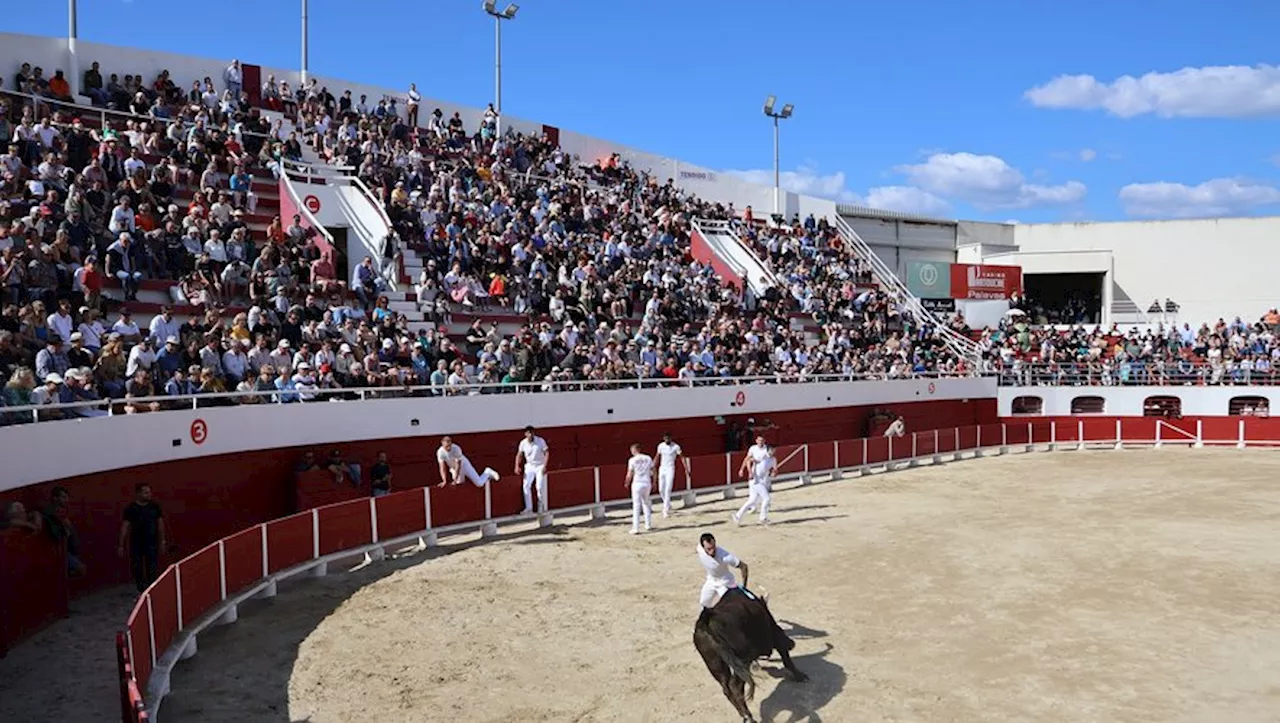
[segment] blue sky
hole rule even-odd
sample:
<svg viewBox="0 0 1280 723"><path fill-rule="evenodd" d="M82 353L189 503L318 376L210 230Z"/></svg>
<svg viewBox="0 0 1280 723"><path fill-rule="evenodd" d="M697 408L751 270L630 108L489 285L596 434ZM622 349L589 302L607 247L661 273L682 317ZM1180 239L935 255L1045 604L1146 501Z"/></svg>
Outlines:
<svg viewBox="0 0 1280 723"><path fill-rule="evenodd" d="M518 18L504 27L504 106L507 112L702 165L770 179L771 130L759 107L770 92L796 105L795 117L783 123L782 164L790 188L844 200L961 218L1032 221L1280 214L1280 68L1272 67L1280 3L1242 0L1211 12L1203 2L969 0L860 4L746 0L724 3L661 0L524 0ZM492 99L493 27L476 0L433 0L421 2L311 0L311 69L317 73L401 88L413 80L427 96L480 106ZM80 32L82 39L286 67L299 63L297 0L223 0L192 16L161 0L81 0ZM50 0L57 13L9 13L5 30L46 36L66 33L62 4Z"/></svg>

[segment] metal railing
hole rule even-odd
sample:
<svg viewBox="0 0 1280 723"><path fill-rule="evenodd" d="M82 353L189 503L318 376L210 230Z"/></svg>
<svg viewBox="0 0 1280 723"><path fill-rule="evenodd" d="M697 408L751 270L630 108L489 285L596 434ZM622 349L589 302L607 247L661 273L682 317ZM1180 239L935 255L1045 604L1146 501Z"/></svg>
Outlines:
<svg viewBox="0 0 1280 723"><path fill-rule="evenodd" d="M909 311L918 319L926 321L937 328L942 339L953 352L975 363L979 361L981 352L980 347L971 339L954 331L923 305L921 301L915 297L841 215L837 213L834 217L833 225L851 252L863 258L871 267L874 274Z"/></svg>
<svg viewBox="0 0 1280 723"><path fill-rule="evenodd" d="M0 89L0 96L18 99L32 106L34 116L38 121L42 114L41 106L47 106L49 111L62 111L79 118L97 117L100 128L109 128L108 121L123 122L130 120L165 125L171 122L180 122L184 128L191 128L196 124L182 117L174 117L164 118L96 106L89 103L53 99L43 96L4 89ZM270 134L239 130L239 135L257 138L270 142L271 138ZM68 125L64 123L56 125Z"/></svg>
<svg viewBox="0 0 1280 723"><path fill-rule="evenodd" d="M119 398L53 404L0 407L0 419L8 419L10 424L47 421L54 417L72 419L94 418L129 413L125 408L130 406L150 409L151 404L159 405L157 411L223 406L253 406L257 404L270 404L361 401L413 397L422 398L524 393L588 392L625 390L676 388L730 387L769 384L831 383L920 379L971 378L985 375L928 372L901 376L883 374L791 375L780 374L746 377L705 377L690 379L646 378L642 379L552 381L504 383L471 383L463 385L415 385L319 389L298 388L260 391L235 391L186 395Z"/></svg>
<svg viewBox="0 0 1280 723"><path fill-rule="evenodd" d="M1280 386L1280 370L1265 364L1262 369L1236 362L1204 363L1133 361L1089 364L1079 363L1018 363L997 365L995 372L1000 386Z"/></svg>

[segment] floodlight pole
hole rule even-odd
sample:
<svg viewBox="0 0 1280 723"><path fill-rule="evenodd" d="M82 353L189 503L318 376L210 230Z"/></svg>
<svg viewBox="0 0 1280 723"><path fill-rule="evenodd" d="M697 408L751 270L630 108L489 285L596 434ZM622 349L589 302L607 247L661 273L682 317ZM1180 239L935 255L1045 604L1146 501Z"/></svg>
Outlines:
<svg viewBox="0 0 1280 723"><path fill-rule="evenodd" d="M67 41L68 63L68 80L73 98L78 97L82 89L77 46L78 34L77 0L68 0L68 30Z"/></svg>
<svg viewBox="0 0 1280 723"><path fill-rule="evenodd" d="M495 31L495 109L497 116L495 122L495 136L501 139L502 117L502 79L501 30L502 16L494 13Z"/></svg>
<svg viewBox="0 0 1280 723"><path fill-rule="evenodd" d="M771 114L773 121L773 155L774 175L773 214L781 214L780 166L780 118L778 114Z"/></svg>
<svg viewBox="0 0 1280 723"><path fill-rule="evenodd" d="M302 0L301 5L301 70L300 74L301 82L301 87L305 87L308 80L308 44L309 36L308 13L308 0Z"/></svg>

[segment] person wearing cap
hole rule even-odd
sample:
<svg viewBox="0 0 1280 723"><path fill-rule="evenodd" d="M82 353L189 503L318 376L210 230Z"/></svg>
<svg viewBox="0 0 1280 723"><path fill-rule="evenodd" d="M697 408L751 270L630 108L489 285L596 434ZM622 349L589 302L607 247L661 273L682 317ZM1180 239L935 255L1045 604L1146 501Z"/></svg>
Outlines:
<svg viewBox="0 0 1280 723"><path fill-rule="evenodd" d="M292 376L291 383L292 388L298 392L297 397L304 402L312 402L322 398L317 393L319 387L315 371L311 363L307 361L300 361L296 368L296 373Z"/></svg>
<svg viewBox="0 0 1280 723"><path fill-rule="evenodd" d="M84 337L82 333L78 331L73 331L69 337L70 345L66 352L69 364L69 368L87 368L92 367L94 360L94 354L84 347Z"/></svg>
<svg viewBox="0 0 1280 723"><path fill-rule="evenodd" d="M157 351L153 369L158 380L170 380L176 372L182 369L184 363L181 344L178 336L172 335L166 338L162 348Z"/></svg>
<svg viewBox="0 0 1280 723"><path fill-rule="evenodd" d="M43 379L51 374L56 374L60 377L66 372L70 365L68 358L64 350L62 338L55 333L50 333L44 347L35 356L35 373L38 379Z"/></svg>
<svg viewBox="0 0 1280 723"><path fill-rule="evenodd" d="M156 359L156 354L153 337L148 336L141 339L129 352L126 368L126 375L132 377L140 370L151 371Z"/></svg>
<svg viewBox="0 0 1280 723"><path fill-rule="evenodd" d="M292 346L288 339L280 339L275 348L271 353L269 357L269 363L279 372L292 372L293 366L293 359Z"/></svg>
<svg viewBox="0 0 1280 723"><path fill-rule="evenodd" d="M60 402L65 403L70 403L100 400L100 395L90 385L93 379L87 368L71 368L65 376L63 385L60 390ZM67 415L87 418L108 416L109 412L103 408L87 406L70 408Z"/></svg>
<svg viewBox="0 0 1280 723"><path fill-rule="evenodd" d="M42 376L43 384L31 390L30 401L31 405L40 406L59 404L61 400L60 390L64 381L63 376L57 373L51 372ZM51 409L39 411L39 417L41 421L64 418L64 410Z"/></svg>
<svg viewBox="0 0 1280 723"><path fill-rule="evenodd" d="M126 345L135 344L142 339L141 331L138 325L134 322L131 309L127 307L122 307L119 309L120 317L112 326L112 332L120 334L123 341Z"/></svg>

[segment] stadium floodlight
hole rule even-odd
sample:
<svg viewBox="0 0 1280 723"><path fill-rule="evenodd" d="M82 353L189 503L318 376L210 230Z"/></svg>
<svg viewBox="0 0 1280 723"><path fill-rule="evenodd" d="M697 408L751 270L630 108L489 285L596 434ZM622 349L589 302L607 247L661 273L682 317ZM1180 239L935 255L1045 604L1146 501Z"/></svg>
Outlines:
<svg viewBox="0 0 1280 723"><path fill-rule="evenodd" d="M764 105L764 114L773 120L774 132L774 206L773 212L775 216L782 213L780 181L779 146L779 120L791 118L795 105L788 103L783 105L780 111L774 112L777 101L776 95L768 95Z"/></svg>
<svg viewBox="0 0 1280 723"><path fill-rule="evenodd" d="M503 20L514 20L519 9L519 5L511 2L501 11L497 11L497 0L484 0L482 7L486 13L494 18L495 24L495 98L494 109L498 115L495 121L495 132L497 136L501 137L502 110L501 99L501 26Z"/></svg>

